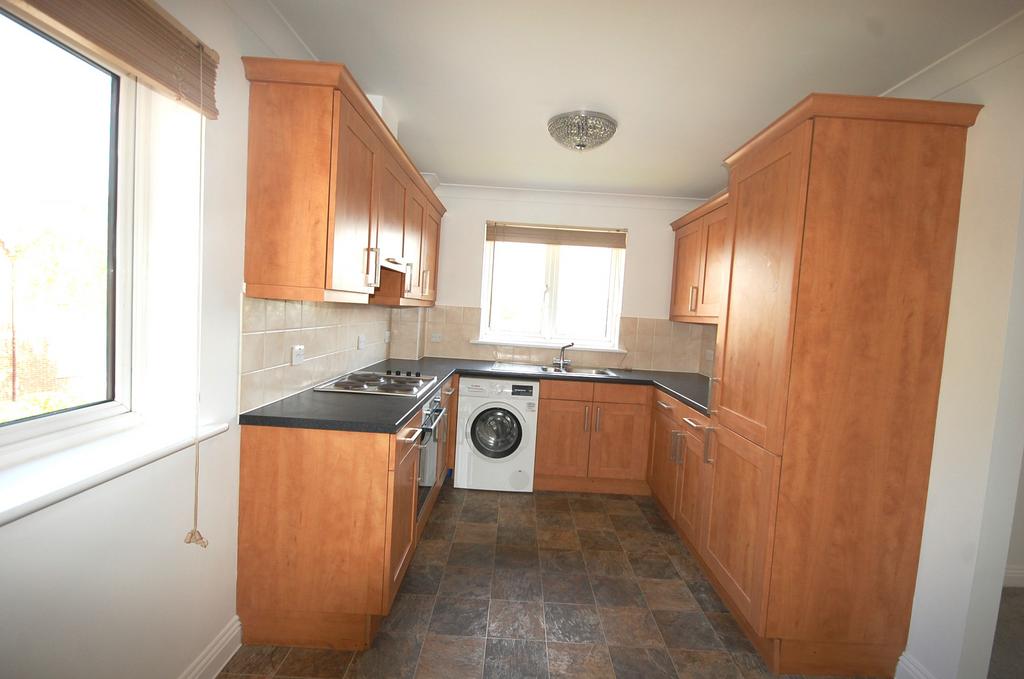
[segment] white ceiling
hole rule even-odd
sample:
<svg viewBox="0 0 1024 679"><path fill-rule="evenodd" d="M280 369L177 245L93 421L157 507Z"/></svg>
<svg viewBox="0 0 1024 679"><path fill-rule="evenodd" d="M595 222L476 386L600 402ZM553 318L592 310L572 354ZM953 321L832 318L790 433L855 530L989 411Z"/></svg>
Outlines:
<svg viewBox="0 0 1024 679"><path fill-rule="evenodd" d="M873 94L881 93L1024 8L1024 0L590 0L519 0L515 2L442 0L270 0L319 60L345 62L366 91L383 95L398 113L400 140L422 171L437 172L442 182L501 186L704 197L725 185L726 177L720 160L810 91ZM565 150L547 136L546 121L555 113L580 108L604 111L619 120L618 134L606 145L582 154Z"/></svg>

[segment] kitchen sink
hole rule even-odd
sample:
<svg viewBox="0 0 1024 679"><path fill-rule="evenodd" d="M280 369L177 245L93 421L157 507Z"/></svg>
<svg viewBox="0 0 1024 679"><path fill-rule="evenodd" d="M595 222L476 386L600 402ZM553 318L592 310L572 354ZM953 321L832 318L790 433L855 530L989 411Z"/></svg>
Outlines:
<svg viewBox="0 0 1024 679"><path fill-rule="evenodd" d="M540 371L548 373L577 374L596 376L614 377L615 373L610 370L602 368L583 368L571 367L563 369L552 366L540 366Z"/></svg>

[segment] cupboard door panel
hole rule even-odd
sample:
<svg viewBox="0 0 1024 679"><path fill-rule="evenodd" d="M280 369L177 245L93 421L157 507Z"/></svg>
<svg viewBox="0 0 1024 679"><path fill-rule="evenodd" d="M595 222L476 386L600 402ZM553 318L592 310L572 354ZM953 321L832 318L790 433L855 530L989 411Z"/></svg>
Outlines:
<svg viewBox="0 0 1024 679"><path fill-rule="evenodd" d="M440 228L440 218L434 210L428 207L423 223L420 262L420 271L419 278L421 290L421 299L430 300L436 300L437 269Z"/></svg>
<svg viewBox="0 0 1024 679"><path fill-rule="evenodd" d="M646 474L648 445L650 430L650 414L648 405L596 402L594 406L593 429L591 437L588 471L588 477L603 478L643 480Z"/></svg>
<svg viewBox="0 0 1024 679"><path fill-rule="evenodd" d="M676 502L674 507L673 516L678 526L693 545L700 545L701 514L703 502L704 458L704 443L694 435L687 433L683 436L682 449L677 477Z"/></svg>
<svg viewBox="0 0 1024 679"><path fill-rule="evenodd" d="M378 260L370 263L376 265L388 259L400 259L402 254L406 201L406 180L404 174L390 157L384 156L381 168L379 186L379 200L376 243Z"/></svg>
<svg viewBox="0 0 1024 679"><path fill-rule="evenodd" d="M424 223L426 212L426 202L421 193L412 187L408 187L403 242L402 259L405 264L405 273L403 297L417 298L421 296L420 274L421 270L421 253Z"/></svg>
<svg viewBox="0 0 1024 679"><path fill-rule="evenodd" d="M675 457L678 451L678 440L682 433L670 416L656 412L653 418L653 434L651 439L650 470L648 482L654 496L659 500L666 510L671 512L675 504L675 497L677 481L676 477L678 466L675 462Z"/></svg>
<svg viewBox="0 0 1024 679"><path fill-rule="evenodd" d="M379 140L347 99L339 93L335 98L340 100L341 112L338 139L336 178L336 190L332 205L334 213L333 227L330 231L328 249L329 257L327 289L364 293L373 292L374 276L371 271L371 248L376 241L377 213L377 184L380 171L381 151Z"/></svg>
<svg viewBox="0 0 1024 679"><path fill-rule="evenodd" d="M670 309L670 316L674 318L678 317L695 316L697 312L700 277L702 238L702 219L699 219L675 231L675 244L672 293Z"/></svg>
<svg viewBox="0 0 1024 679"><path fill-rule="evenodd" d="M413 552L416 517L418 486L419 445L402 443L401 437L417 430L408 429L395 437L400 447L393 478L390 507L390 523L388 557L389 591L385 609L389 608L399 588L407 566Z"/></svg>
<svg viewBox="0 0 1024 679"><path fill-rule="evenodd" d="M702 241L700 282L696 311L697 315L717 317L722 313L727 293L732 252L732 224L728 217L728 207L720 207L704 217L702 221Z"/></svg>
<svg viewBox="0 0 1024 679"><path fill-rule="evenodd" d="M781 454L788 382L797 272L803 228L812 121L808 121L733 168L730 177L730 206L734 227L733 256L725 332L719 332L717 407L720 423L770 451Z"/></svg>
<svg viewBox="0 0 1024 679"><path fill-rule="evenodd" d="M588 464L591 435L590 431L593 412L593 403L578 401L545 400L540 403L538 415L538 426L535 471L536 475L586 477L588 472Z"/></svg>
<svg viewBox="0 0 1024 679"><path fill-rule="evenodd" d="M716 428L705 434L712 437L709 451L707 505L701 552L706 564L739 607L738 611L758 634L763 634L767 609L767 590L781 466L781 459L725 428Z"/></svg>

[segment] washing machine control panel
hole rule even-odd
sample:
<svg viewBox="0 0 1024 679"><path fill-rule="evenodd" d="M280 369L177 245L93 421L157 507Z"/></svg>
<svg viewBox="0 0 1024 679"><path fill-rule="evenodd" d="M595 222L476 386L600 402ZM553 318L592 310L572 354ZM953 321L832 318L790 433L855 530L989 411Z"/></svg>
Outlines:
<svg viewBox="0 0 1024 679"><path fill-rule="evenodd" d="M534 396L534 385L521 385L513 384L511 388L511 392L513 396Z"/></svg>

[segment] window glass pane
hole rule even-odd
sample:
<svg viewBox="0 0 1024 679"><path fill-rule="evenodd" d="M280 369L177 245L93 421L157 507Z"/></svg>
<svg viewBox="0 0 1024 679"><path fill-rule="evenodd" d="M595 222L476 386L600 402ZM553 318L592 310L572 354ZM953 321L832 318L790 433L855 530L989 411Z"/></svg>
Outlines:
<svg viewBox="0 0 1024 679"><path fill-rule="evenodd" d="M494 247L492 278L492 292L489 329L495 331L518 335L540 336L542 330L546 289L546 258L548 246L527 243L495 242Z"/></svg>
<svg viewBox="0 0 1024 679"><path fill-rule="evenodd" d="M607 248L559 245L558 262L557 295L555 306L553 336L585 340L605 341L608 327L609 299L613 274L613 250Z"/></svg>
<svg viewBox="0 0 1024 679"><path fill-rule="evenodd" d="M116 117L117 77L65 50L0 13L0 81L5 103L0 108L0 365L0 424L112 399L111 363L113 338L108 330L112 317L112 217L114 173L112 124Z"/></svg>

